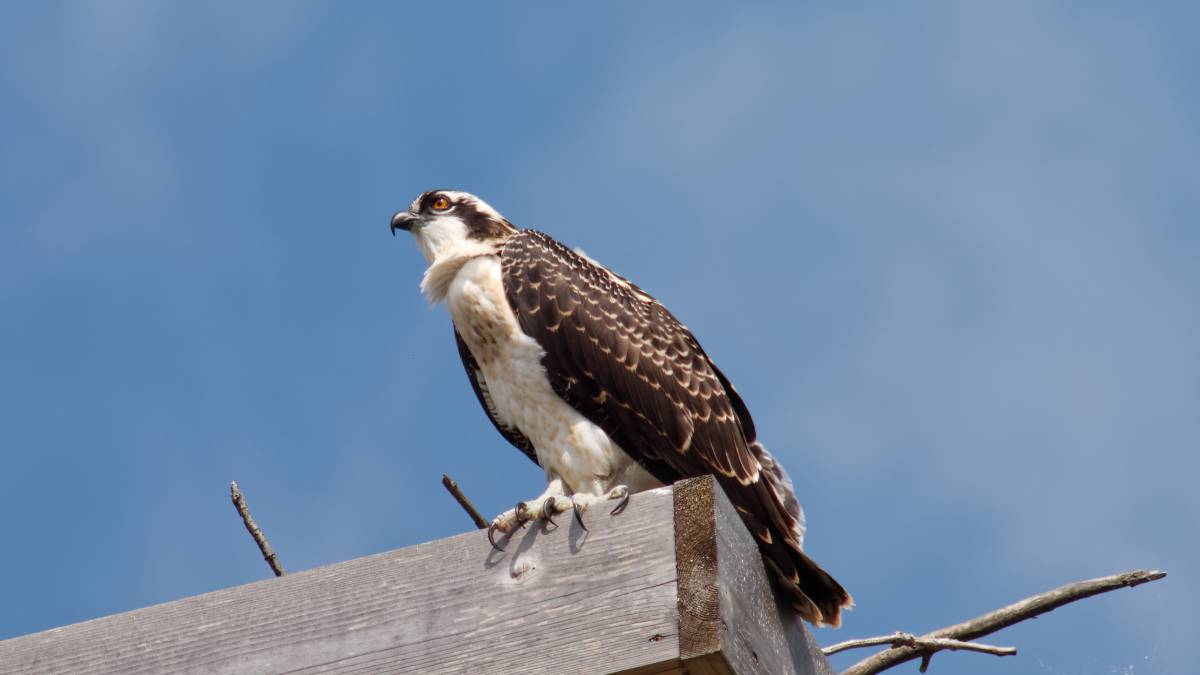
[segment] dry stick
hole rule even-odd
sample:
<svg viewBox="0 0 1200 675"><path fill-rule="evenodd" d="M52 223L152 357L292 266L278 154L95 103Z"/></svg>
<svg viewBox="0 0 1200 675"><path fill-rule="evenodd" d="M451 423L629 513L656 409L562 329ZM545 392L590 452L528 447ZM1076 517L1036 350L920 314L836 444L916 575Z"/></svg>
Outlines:
<svg viewBox="0 0 1200 675"><path fill-rule="evenodd" d="M842 642L823 648L823 653L827 656L846 650L887 644L893 647L911 646L920 648L941 650L943 649L973 651L1001 656L1015 655L1017 651L1015 647L1000 647L978 643L944 638L923 638L910 633L898 632L891 635Z"/></svg>
<svg viewBox="0 0 1200 675"><path fill-rule="evenodd" d="M1000 647L973 642L969 642L945 638L923 638L910 633L897 632L891 635L842 642L823 648L823 653L827 656L846 650L887 644L893 647L907 646L936 651L941 650L957 650L972 651L1000 656L1016 655L1017 651L1015 647Z"/></svg>
<svg viewBox="0 0 1200 675"><path fill-rule="evenodd" d="M269 543L250 513L248 507L236 481L231 481L231 496L232 502L242 519L247 530L253 538L267 563L277 577L284 575L284 571Z"/></svg>
<svg viewBox="0 0 1200 675"><path fill-rule="evenodd" d="M1033 596L973 619L933 631L917 638L919 642L934 639L969 640L986 635L1075 601L1120 588L1133 587L1166 577L1166 572L1137 570L1130 572L1069 584L1041 594ZM918 658L922 658L921 673L925 671L933 654L947 647L903 645L881 652L859 662L842 672L841 675L873 675L896 665ZM886 636L880 644L889 644L896 636Z"/></svg>
<svg viewBox="0 0 1200 675"><path fill-rule="evenodd" d="M462 492L456 482L447 475L443 473L442 480L442 484L450 493L471 518L479 529L486 529L488 526L487 521L483 518L470 501Z"/></svg>

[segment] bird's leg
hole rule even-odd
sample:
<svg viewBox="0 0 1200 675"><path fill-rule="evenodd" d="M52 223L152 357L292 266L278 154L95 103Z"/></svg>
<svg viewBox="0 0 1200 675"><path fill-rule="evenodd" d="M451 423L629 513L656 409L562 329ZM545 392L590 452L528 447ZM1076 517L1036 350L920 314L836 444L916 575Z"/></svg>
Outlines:
<svg viewBox="0 0 1200 675"><path fill-rule="evenodd" d="M570 498L565 496L562 480L556 477L550 479L544 493L535 499L518 503L515 507L497 516L488 529L489 540L496 549L504 550L495 543L494 533L498 531L507 535L528 521L545 519L553 523L553 516L571 507Z"/></svg>
<svg viewBox="0 0 1200 675"><path fill-rule="evenodd" d="M582 492L577 492L565 499L556 499L553 504L558 512L564 512L569 508L574 511L574 517L582 529L589 530L583 522L582 513L599 501L620 500L610 511L610 515L619 515L626 507L630 498L630 491L628 487L623 485L618 485L602 494L597 494Z"/></svg>

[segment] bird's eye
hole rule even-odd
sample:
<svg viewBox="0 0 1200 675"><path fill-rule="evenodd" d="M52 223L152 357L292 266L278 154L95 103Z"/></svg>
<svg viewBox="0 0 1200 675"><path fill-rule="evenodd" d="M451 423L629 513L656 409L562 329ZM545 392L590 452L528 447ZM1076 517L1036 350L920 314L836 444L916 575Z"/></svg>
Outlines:
<svg viewBox="0 0 1200 675"><path fill-rule="evenodd" d="M446 211L450 206L450 200L444 196L438 196L429 204L434 211Z"/></svg>

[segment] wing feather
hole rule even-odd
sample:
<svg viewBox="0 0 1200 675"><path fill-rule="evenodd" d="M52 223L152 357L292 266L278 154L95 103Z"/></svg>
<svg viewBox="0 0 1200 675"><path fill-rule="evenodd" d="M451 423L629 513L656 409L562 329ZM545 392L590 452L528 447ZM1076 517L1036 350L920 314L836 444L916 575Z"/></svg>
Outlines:
<svg viewBox="0 0 1200 675"><path fill-rule="evenodd" d="M815 623L840 624L840 610L852 602L843 588L802 551L803 517L787 475L757 440L753 422L743 401L689 331L667 309L635 285L537 231L523 230L508 240L501 252L502 272L507 298L523 331L537 341L545 351L543 363L555 392L584 416L605 430L615 442L659 480L668 484L687 477L714 474L760 544L765 557L798 612Z"/></svg>
<svg viewBox="0 0 1200 675"><path fill-rule="evenodd" d="M716 472L749 483L758 471L727 401L723 403L729 414L722 418L709 413L717 382L693 337L663 307L632 285L541 234L527 230L510 240L502 253L503 272L509 300L524 331L540 343L547 353L543 361L555 390L584 415L620 438L614 439L661 480L671 482L685 476ZM531 279L541 280L538 289L529 293ZM729 456L741 452L740 460Z"/></svg>

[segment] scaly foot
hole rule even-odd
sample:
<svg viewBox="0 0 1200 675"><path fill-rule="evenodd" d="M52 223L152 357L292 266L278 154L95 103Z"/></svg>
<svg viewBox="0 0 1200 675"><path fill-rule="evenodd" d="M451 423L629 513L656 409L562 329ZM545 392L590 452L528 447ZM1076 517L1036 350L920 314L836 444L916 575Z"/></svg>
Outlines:
<svg viewBox="0 0 1200 675"><path fill-rule="evenodd" d="M617 515L623 511L627 505L630 497L630 490L625 486L616 486L603 495L580 493L568 496L563 493L561 480L557 479L550 482L547 491L536 499L519 503L513 508L501 514L495 518L488 529L488 539L494 548L503 551L503 547L496 543L495 532L509 534L528 522L536 520L545 520L557 526L553 519L555 515L572 510L577 521L582 529L588 531L581 514L597 501L620 500L618 504L610 511L610 515Z"/></svg>
<svg viewBox="0 0 1200 675"><path fill-rule="evenodd" d="M536 499L519 503L513 508L501 514L494 519L488 529L488 538L493 547L502 551L503 547L499 546L494 539L497 531L507 535L532 520L552 519L557 502L570 499L564 496L564 490L561 479L553 479L548 483L546 491Z"/></svg>
<svg viewBox="0 0 1200 675"><path fill-rule="evenodd" d="M588 493L577 493L569 497L556 499L549 505L553 508L550 516L564 512L568 509L572 509L575 519L584 531L589 531L582 519L582 513L598 501L621 500L610 512L611 515L618 515L625 509L630 498L630 491L626 486L621 485L613 488L603 495L596 495Z"/></svg>

